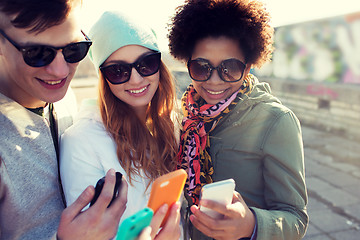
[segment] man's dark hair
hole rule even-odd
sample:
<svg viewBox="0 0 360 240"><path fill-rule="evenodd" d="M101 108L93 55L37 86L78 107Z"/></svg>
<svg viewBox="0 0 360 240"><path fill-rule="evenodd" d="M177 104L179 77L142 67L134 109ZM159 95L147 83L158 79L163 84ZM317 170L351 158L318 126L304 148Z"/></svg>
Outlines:
<svg viewBox="0 0 360 240"><path fill-rule="evenodd" d="M12 25L17 28L30 28L29 32L41 32L51 27L56 25L61 24L68 15L72 7L75 2L79 2L82 0L0 0L0 11L8 16L16 16L11 21Z"/></svg>

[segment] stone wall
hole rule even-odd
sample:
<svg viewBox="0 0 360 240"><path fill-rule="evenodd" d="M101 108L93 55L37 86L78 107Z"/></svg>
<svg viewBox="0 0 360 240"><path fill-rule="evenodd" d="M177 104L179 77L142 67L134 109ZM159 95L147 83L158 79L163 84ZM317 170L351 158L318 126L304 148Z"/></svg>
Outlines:
<svg viewBox="0 0 360 240"><path fill-rule="evenodd" d="M286 106L293 110L303 124L327 131L335 133L360 142L360 85L338 84L329 84L312 82L290 81L274 79L262 79L270 84L274 95L278 97Z"/></svg>

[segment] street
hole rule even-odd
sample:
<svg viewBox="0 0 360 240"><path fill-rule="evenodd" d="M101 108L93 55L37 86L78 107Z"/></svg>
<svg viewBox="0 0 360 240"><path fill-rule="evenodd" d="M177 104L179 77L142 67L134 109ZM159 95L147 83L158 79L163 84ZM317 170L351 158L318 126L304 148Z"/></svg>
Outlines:
<svg viewBox="0 0 360 240"><path fill-rule="evenodd" d="M319 240L335 239L338 240L360 240L360 148L360 144L338 136L307 127L302 126L305 157L306 180L309 198L308 213L310 217L310 224L306 235L304 239Z"/></svg>

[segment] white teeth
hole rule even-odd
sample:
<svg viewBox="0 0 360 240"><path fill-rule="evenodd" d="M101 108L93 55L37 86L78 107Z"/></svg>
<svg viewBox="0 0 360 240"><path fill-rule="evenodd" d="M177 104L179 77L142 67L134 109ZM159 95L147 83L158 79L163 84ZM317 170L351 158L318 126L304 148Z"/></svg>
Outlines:
<svg viewBox="0 0 360 240"><path fill-rule="evenodd" d="M130 93L136 94L144 92L147 88L147 86L143 88L138 90L129 90Z"/></svg>
<svg viewBox="0 0 360 240"><path fill-rule="evenodd" d="M214 95L223 93L225 90L220 91L216 92L215 92L208 90L207 90L210 94L214 94Z"/></svg>
<svg viewBox="0 0 360 240"><path fill-rule="evenodd" d="M62 80L58 80L60 81L43 81L46 83L50 85L55 85L61 83Z"/></svg>

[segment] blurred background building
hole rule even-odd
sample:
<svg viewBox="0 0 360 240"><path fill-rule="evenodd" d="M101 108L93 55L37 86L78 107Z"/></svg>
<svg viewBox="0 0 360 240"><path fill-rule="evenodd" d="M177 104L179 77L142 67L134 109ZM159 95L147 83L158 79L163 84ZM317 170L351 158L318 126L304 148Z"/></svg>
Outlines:
<svg viewBox="0 0 360 240"><path fill-rule="evenodd" d="M360 12L313 21L277 27L275 33L275 50L272 61L261 69L255 71L256 75L261 76L261 79L270 83L273 91L282 101L296 113L302 123L326 130L345 135L350 138L360 139Z"/></svg>

